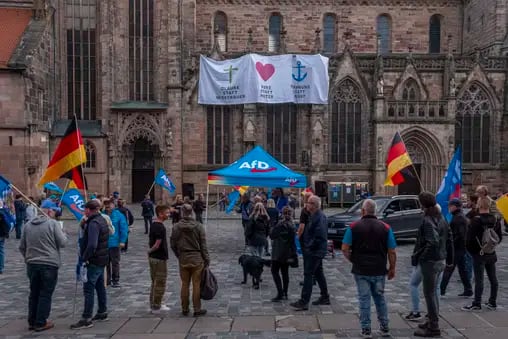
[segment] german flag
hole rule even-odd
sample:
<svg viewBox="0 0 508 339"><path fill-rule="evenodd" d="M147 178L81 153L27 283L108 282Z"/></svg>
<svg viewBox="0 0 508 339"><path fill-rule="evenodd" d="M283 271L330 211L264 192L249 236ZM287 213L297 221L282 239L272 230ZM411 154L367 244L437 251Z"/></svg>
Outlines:
<svg viewBox="0 0 508 339"><path fill-rule="evenodd" d="M84 177L81 166L77 166L68 172L63 175L62 177L70 180L68 187L68 188L87 189L88 189L87 180L86 182L86 177Z"/></svg>
<svg viewBox="0 0 508 339"><path fill-rule="evenodd" d="M404 182L404 177L402 173L404 169L412 164L412 162L405 145L398 131L394 137L390 148L388 154L386 162L387 170L387 176L384 185L387 186L395 186L400 184Z"/></svg>
<svg viewBox="0 0 508 339"><path fill-rule="evenodd" d="M84 183L81 175L76 174L77 172L81 173L81 165L86 162L86 153L81 134L77 126L75 118L74 118L65 133L50 161L46 170L39 182L38 185L41 186L48 182L56 180L63 177L73 179L78 189L81 183L81 188L84 188ZM78 181L79 176L82 178Z"/></svg>

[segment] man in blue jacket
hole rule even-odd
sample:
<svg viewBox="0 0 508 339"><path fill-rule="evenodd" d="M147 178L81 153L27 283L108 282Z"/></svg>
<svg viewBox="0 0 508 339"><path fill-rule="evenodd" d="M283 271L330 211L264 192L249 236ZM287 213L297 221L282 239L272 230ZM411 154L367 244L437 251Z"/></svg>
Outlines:
<svg viewBox="0 0 508 339"><path fill-rule="evenodd" d="M321 201L319 197L315 196L311 196L307 202L306 209L311 214L309 223L305 227L301 239L301 245L303 253L304 269L304 282L300 300L290 304L293 307L298 310L308 310L308 305L312 293L313 283L313 277L315 278L320 288L321 296L311 304L315 305L330 305L330 300L327 287L327 283L323 272L322 259L327 255L327 219L321 208Z"/></svg>
<svg viewBox="0 0 508 339"><path fill-rule="evenodd" d="M104 201L105 213L110 217L115 232L111 236L110 234L108 242L109 260L107 267L107 285L116 288L120 287L119 281L120 275L120 249L125 247L128 234L128 225L124 214L116 208L113 199Z"/></svg>

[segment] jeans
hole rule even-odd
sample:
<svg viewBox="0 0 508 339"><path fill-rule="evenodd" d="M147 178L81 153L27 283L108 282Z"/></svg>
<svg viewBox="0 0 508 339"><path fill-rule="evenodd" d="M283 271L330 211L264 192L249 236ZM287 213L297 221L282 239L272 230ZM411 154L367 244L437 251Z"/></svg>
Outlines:
<svg viewBox="0 0 508 339"><path fill-rule="evenodd" d="M427 310L429 321L428 329L435 330L439 329L439 295L437 291L439 284L439 275L443 272L445 265L444 261L430 261L421 263L421 272L423 284L423 291L425 299L427 306Z"/></svg>
<svg viewBox="0 0 508 339"><path fill-rule="evenodd" d="M4 253L5 239L4 237L0 237L0 273L2 273L4 269L4 263L5 257L4 259L5 254Z"/></svg>
<svg viewBox="0 0 508 339"><path fill-rule="evenodd" d="M455 253L453 266L449 267L446 267L443 274L443 278L440 285L441 294L445 293L450 279L456 267L458 267L459 275L464 288L464 292L472 292L472 285L467 271L465 259L466 251L456 251Z"/></svg>
<svg viewBox="0 0 508 339"><path fill-rule="evenodd" d="M466 250L464 257L465 266L468 276L468 281L472 281L473 277L473 262L471 254L467 251Z"/></svg>
<svg viewBox="0 0 508 339"><path fill-rule="evenodd" d="M410 280L410 290L412 305L412 313L420 313L420 306L419 308L420 298L419 287L422 281L421 268L420 264L419 266L413 267L412 274ZM439 290L440 282L436 287L436 292L439 297ZM443 275L441 273L439 276L439 281L441 281Z"/></svg>
<svg viewBox="0 0 508 339"><path fill-rule="evenodd" d="M28 322L30 326L41 327L45 325L51 311L52 296L56 286L58 278L58 268L54 266L39 264L27 264L27 275L29 279L30 289L28 311Z"/></svg>
<svg viewBox="0 0 508 339"><path fill-rule="evenodd" d="M249 222L248 218L247 220L242 219L242 225L244 233L245 246L247 246L248 242L247 237L245 235L245 230Z"/></svg>
<svg viewBox="0 0 508 339"><path fill-rule="evenodd" d="M166 287L167 273L167 262L168 261L154 258L149 258L150 275L151 279L150 300L150 307L153 309L160 309L162 301L165 291Z"/></svg>
<svg viewBox="0 0 508 339"><path fill-rule="evenodd" d="M286 297L288 292L289 278L289 265L286 263L282 263L275 261L271 261L271 271L273 279L277 289L277 296L281 296L286 295ZM281 274L283 276L281 281Z"/></svg>
<svg viewBox="0 0 508 339"><path fill-rule="evenodd" d="M203 224L202 213L203 212L195 212L195 217L196 221L202 224Z"/></svg>
<svg viewBox="0 0 508 339"><path fill-rule="evenodd" d="M23 220L18 220L18 218L17 217L15 225L16 239L20 239L21 237L23 222Z"/></svg>
<svg viewBox="0 0 508 339"><path fill-rule="evenodd" d="M117 283L119 282L120 274L120 248L118 247L111 247L113 248L109 248L109 261L107 267L107 285L110 285L112 283Z"/></svg>
<svg viewBox="0 0 508 339"><path fill-rule="evenodd" d="M474 299L473 305L481 306L482 296L484 288L484 272L486 271L490 284L490 296L488 301L493 305L497 305L498 282L496 272L496 264L497 259L494 255L488 256L472 255L475 280Z"/></svg>
<svg viewBox="0 0 508 339"><path fill-rule="evenodd" d="M367 276L354 274L358 292L360 315L360 324L362 329L371 329L371 296L374 301L376 308L379 323L381 327L387 329L389 325L387 306L384 295L384 291L386 276Z"/></svg>
<svg viewBox="0 0 508 339"><path fill-rule="evenodd" d="M303 257L304 267L304 281L302 290L301 295L301 299L305 304L309 303L312 292L313 286L313 277L315 278L319 286L322 297L329 297L328 293L327 284L324 274L323 269L322 262L322 258L317 257L304 253Z"/></svg>
<svg viewBox="0 0 508 339"><path fill-rule="evenodd" d="M145 233L148 233L149 231L149 226L151 229L152 223L152 216L145 216L143 217L144 219Z"/></svg>
<svg viewBox="0 0 508 339"><path fill-rule="evenodd" d="M265 249L265 247L263 246L247 246L247 247L245 250L245 254L251 255L254 256L263 257Z"/></svg>
<svg viewBox="0 0 508 339"><path fill-rule="evenodd" d="M201 275L204 267L203 263L199 265L180 265L181 289L181 301L182 311L185 312L189 311L190 284L192 281L192 300L194 312L198 312L201 311L201 297L200 293L201 281Z"/></svg>
<svg viewBox="0 0 508 339"><path fill-rule="evenodd" d="M98 304L98 308L97 313L102 314L107 312L107 300L106 289L104 285L104 267L92 265L87 265L87 282L83 284L84 298L84 310L82 316L83 319L91 320L92 316L94 307L94 295L95 291L97 292Z"/></svg>

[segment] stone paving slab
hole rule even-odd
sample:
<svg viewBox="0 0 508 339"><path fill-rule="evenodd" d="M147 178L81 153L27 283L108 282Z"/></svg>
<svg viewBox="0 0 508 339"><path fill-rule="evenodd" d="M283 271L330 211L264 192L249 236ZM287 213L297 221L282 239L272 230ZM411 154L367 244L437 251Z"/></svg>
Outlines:
<svg viewBox="0 0 508 339"><path fill-rule="evenodd" d="M275 331L275 318L272 316L246 316L244 317L236 317L233 322L231 330L233 332L263 331Z"/></svg>
<svg viewBox="0 0 508 339"><path fill-rule="evenodd" d="M228 317L201 317L197 318L191 330L192 333L204 333L225 332L230 332L233 319Z"/></svg>
<svg viewBox="0 0 508 339"><path fill-rule="evenodd" d="M351 314L325 314L323 315L318 315L317 317L319 324L321 330L325 332L332 331L337 331L339 328L344 329L354 329L359 327L359 319L357 315Z"/></svg>
<svg viewBox="0 0 508 339"><path fill-rule="evenodd" d="M497 312L490 311L486 311L488 312L482 312L476 313L474 314L487 322L494 327L508 327L508 313L506 312L495 311Z"/></svg>
<svg viewBox="0 0 508 339"><path fill-rule="evenodd" d="M287 332L302 331L306 332L319 331L319 324L316 316L310 315L288 315L286 316L276 316L276 330L282 332Z"/></svg>
<svg viewBox="0 0 508 339"><path fill-rule="evenodd" d="M161 322L161 318L132 318L127 322L118 330L117 334L147 334L152 333L159 324Z"/></svg>
<svg viewBox="0 0 508 339"><path fill-rule="evenodd" d="M123 334L117 334L112 337L114 339L138 339L142 338L145 339L186 339L186 334L181 333L167 334L144 334L141 338L139 334L125 334L121 333Z"/></svg>
<svg viewBox="0 0 508 339"><path fill-rule="evenodd" d="M456 329L477 328L488 328L493 327L491 324L483 319L474 312L463 312L459 311L454 313L447 312L445 313L441 313L441 317L443 318Z"/></svg>
<svg viewBox="0 0 508 339"><path fill-rule="evenodd" d="M390 329L409 329L413 328L408 324L408 322L403 319L400 314L396 313L390 313L389 316L389 323ZM377 317L377 316L374 312L371 316L372 329L379 329L379 323Z"/></svg>
<svg viewBox="0 0 508 339"><path fill-rule="evenodd" d="M194 324L196 320L195 318L185 318L179 317L181 318L164 318L153 331L154 334L159 334L163 333L168 334L176 333L180 334L182 333L187 334L190 330Z"/></svg>
<svg viewBox="0 0 508 339"><path fill-rule="evenodd" d="M508 327L499 327L497 328L471 328L464 330L459 331L466 337L473 339L487 338L490 339L504 339L508 338Z"/></svg>

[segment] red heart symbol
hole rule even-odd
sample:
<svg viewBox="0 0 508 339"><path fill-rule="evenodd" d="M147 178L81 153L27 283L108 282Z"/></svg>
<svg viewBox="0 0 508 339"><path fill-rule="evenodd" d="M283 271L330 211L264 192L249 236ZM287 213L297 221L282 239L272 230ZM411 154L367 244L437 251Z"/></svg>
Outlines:
<svg viewBox="0 0 508 339"><path fill-rule="evenodd" d="M267 64L265 65L260 62L256 62L256 69L259 74L264 81L266 81L275 73L275 69L273 65L271 64Z"/></svg>

